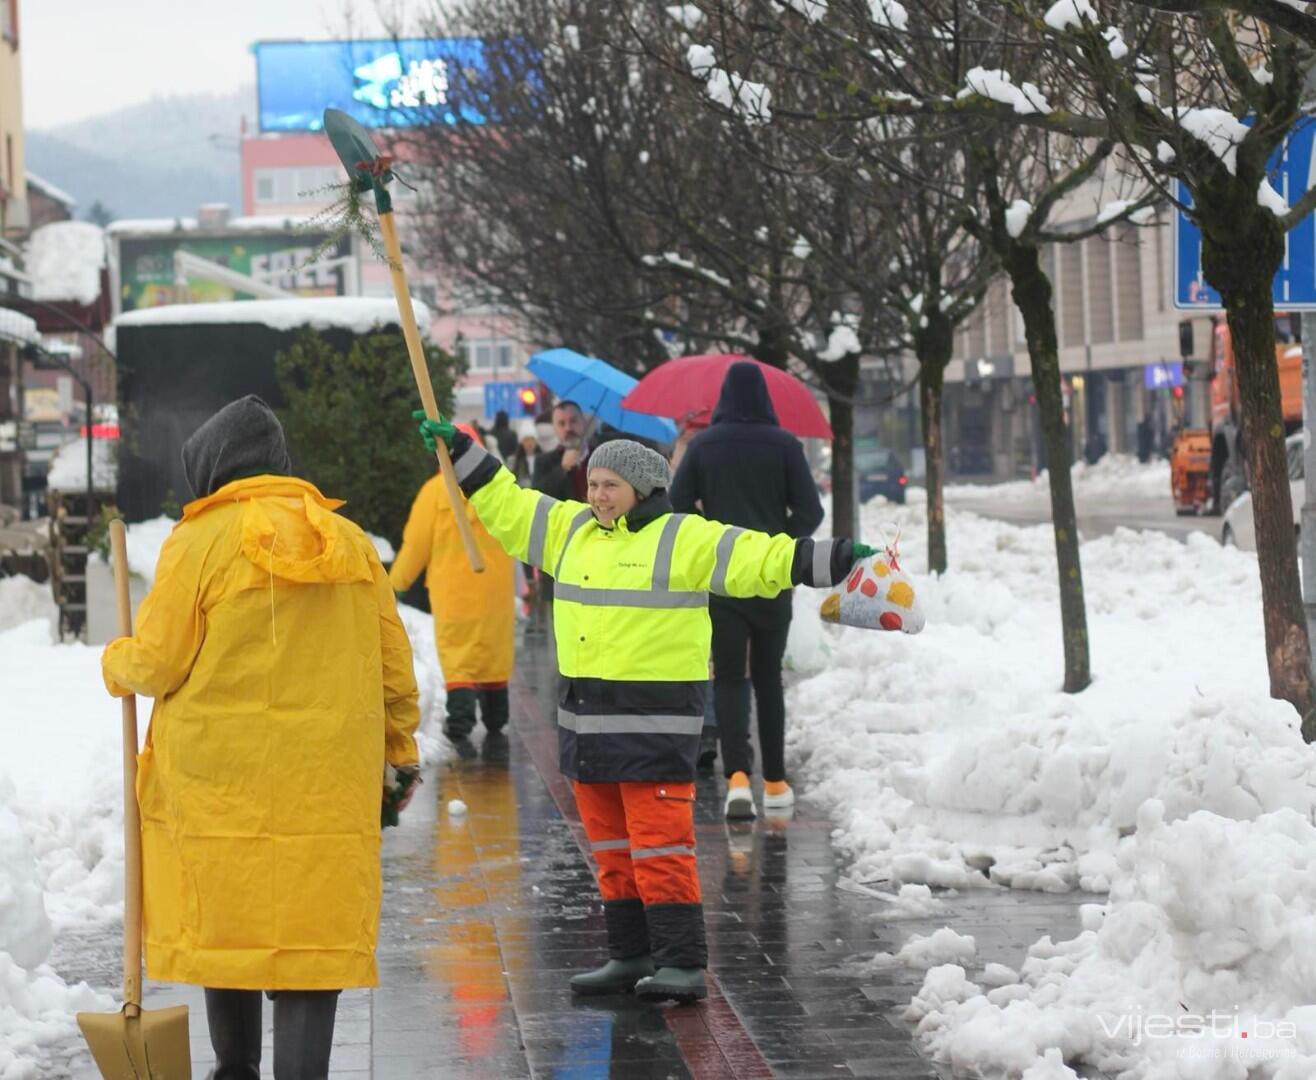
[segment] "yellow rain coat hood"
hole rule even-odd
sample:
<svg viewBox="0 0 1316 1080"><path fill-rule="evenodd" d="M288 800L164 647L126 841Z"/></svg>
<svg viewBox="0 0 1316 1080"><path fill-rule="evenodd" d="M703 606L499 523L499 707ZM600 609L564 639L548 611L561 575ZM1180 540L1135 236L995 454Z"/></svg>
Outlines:
<svg viewBox="0 0 1316 1080"><path fill-rule="evenodd" d="M373 985L380 898L380 805L384 764L416 763L417 694L410 650L386 576L369 539L308 482L263 474L231 481L189 505L162 549L153 587L137 614L134 636L110 643L102 659L106 686L116 696L134 692L156 698L138 777L144 856L144 937L147 975L153 979L241 989L331 989Z"/></svg>

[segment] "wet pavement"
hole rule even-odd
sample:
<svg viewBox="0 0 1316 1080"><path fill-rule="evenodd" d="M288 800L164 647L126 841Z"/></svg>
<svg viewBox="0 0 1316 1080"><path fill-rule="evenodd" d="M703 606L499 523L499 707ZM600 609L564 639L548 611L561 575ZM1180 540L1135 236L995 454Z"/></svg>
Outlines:
<svg viewBox="0 0 1316 1080"><path fill-rule="evenodd" d="M626 1078L878 1077L887 1080L931 1080L951 1074L922 1057L899 1014L922 982L922 971L863 965L878 951L895 952L908 937L948 925L977 938L979 966L994 960L1017 968L1030 944L1046 932L1059 940L1079 932L1078 904L1098 898L989 890L946 898L945 910L926 918L886 921L881 900L836 888L844 862L831 848L829 822L804 805L791 816L732 827L721 821L721 778L700 780L697 838L710 948L710 996L698 1006L648 1006L629 997L572 999L567 977L606 958L603 918L569 788L556 771L554 678L547 648L542 637L526 639L513 692L512 738L473 741L466 753L429 775L399 828L386 832L384 914L379 943L380 987L346 992L340 1002L332 1075L337 1078L483 1077ZM51 962L63 976L113 988L119 979L117 936L104 934L62 937ZM196 1075L203 1077L212 1061L199 989L150 984L145 1007L189 1003ZM46 1063L42 1076L88 1078L98 1075L83 1051L73 1046ZM449 811L455 798L467 804L467 813Z"/></svg>

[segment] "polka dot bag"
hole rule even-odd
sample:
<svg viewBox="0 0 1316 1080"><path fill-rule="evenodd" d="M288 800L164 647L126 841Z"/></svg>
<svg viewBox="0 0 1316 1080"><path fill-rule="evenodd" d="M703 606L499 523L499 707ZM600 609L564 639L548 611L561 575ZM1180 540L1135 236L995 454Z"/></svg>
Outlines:
<svg viewBox="0 0 1316 1080"><path fill-rule="evenodd" d="M893 631L915 634L923 629L925 621L913 583L900 567L897 552L898 537L896 542L885 548L883 552L857 562L845 581L831 590L820 605L820 617L826 622L869 629Z"/></svg>

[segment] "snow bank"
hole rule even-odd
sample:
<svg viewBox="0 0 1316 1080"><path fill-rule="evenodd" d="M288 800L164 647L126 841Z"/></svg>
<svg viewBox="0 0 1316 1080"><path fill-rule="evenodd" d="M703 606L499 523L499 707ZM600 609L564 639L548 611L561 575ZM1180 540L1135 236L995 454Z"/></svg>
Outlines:
<svg viewBox="0 0 1316 1080"><path fill-rule="evenodd" d="M984 993L967 980L951 995L940 990L953 976L931 971L910 1013L928 1050L958 1070L972 1067L977 1075L1019 1075L1021 1069L1056 1068L1056 1052L1073 1063L1082 1060L1113 1076L1231 1080L1245 1076L1307 1080L1316 1068L1316 886L1316 830L1308 818L1286 809L1243 823L1201 811L1179 822L1166 822L1167 809L1153 799L1140 810L1137 833L1121 854L1121 877L1099 927L1058 945L1045 937L1031 948L1016 983Z"/></svg>
<svg viewBox="0 0 1316 1080"><path fill-rule="evenodd" d="M47 480L48 487L53 490L78 492L85 491L87 485L86 438L80 438L66 443L58 449L51 459ZM117 440L92 439L92 465L96 491L114 491L117 486Z"/></svg>
<svg viewBox="0 0 1316 1080"><path fill-rule="evenodd" d="M1081 911L1085 932L1070 942L1038 941L1024 958L1001 957L971 978L983 960L950 931L915 940L889 962L936 962L907 1013L928 1050L960 1075L1051 1079L1081 1060L1127 1080L1241 1080L1250 1064L1257 1078L1301 1080L1316 1071L1316 772L1316 749L1303 744L1293 709L1268 697L1257 560L1194 534L1183 544L1161 534L1123 530L1082 545L1094 681L1081 695L1065 695L1053 540L1048 526L1017 527L952 509L947 513L951 571L939 579L919 577L928 623L919 637L816 626L821 592L798 589L790 653L795 669L813 673L790 689L789 761L806 767L802 794L827 810L837 826L832 836L853 858L847 889L873 893L883 917L901 916L898 902L912 886L1102 891L1109 903ZM879 499L864 508L865 537L903 530L903 566L917 576L925 573L925 503L892 506ZM1215 1035L1187 1030L1215 1010ZM1079 484L1103 479L1095 468Z"/></svg>
<svg viewBox="0 0 1316 1080"><path fill-rule="evenodd" d="M962 888L1004 885L1053 891L1109 888L1119 841L1133 828L1138 808L1148 798L1161 799L1175 818L1203 809L1241 820L1287 807L1309 815L1316 807L1316 753L1302 744L1293 710L1268 698L1256 559L1195 535L1185 545L1160 534L1120 531L1082 546L1095 683L1080 696L1060 693L1063 675L1053 541L1048 525L1022 528L950 510L950 572L939 580L920 578L928 628L919 637L813 626L821 593L797 589L797 620L790 647L792 668L819 672L793 687L788 751L807 764L815 798L835 816L838 842L854 855L854 877ZM875 500L865 508L864 535L904 528L904 567L919 576L924 568L924 506L895 507Z"/></svg>
<svg viewBox="0 0 1316 1080"><path fill-rule="evenodd" d="M101 272L106 264L106 242L104 230L91 222L61 221L44 225L33 232L27 244L25 268L33 280L33 299L45 301L68 301L83 305L94 304L101 292Z"/></svg>
<svg viewBox="0 0 1316 1080"><path fill-rule="evenodd" d="M236 301L169 305L133 310L115 319L115 327L191 324L258 323L283 332L307 325L317 329L342 328L364 335L381 326L399 325L397 303L392 299L360 297L324 297L291 299ZM423 336L431 320L430 311L421 301L412 298L416 317Z"/></svg>
<svg viewBox="0 0 1316 1080"><path fill-rule="evenodd" d="M53 629L57 625L58 613L49 585L42 585L25 576L0 577L0 632L37 620L47 620Z"/></svg>
<svg viewBox="0 0 1316 1080"><path fill-rule="evenodd" d="M1108 497L1126 497L1168 499L1171 491L1169 461L1160 459L1144 464L1132 455L1106 454L1093 465L1080 461L1072 466L1071 473L1075 496L1078 500ZM947 486L945 492L948 499L989 499L1005 501L1049 500L1049 479L1045 470L1034 479L986 485L961 484Z"/></svg>

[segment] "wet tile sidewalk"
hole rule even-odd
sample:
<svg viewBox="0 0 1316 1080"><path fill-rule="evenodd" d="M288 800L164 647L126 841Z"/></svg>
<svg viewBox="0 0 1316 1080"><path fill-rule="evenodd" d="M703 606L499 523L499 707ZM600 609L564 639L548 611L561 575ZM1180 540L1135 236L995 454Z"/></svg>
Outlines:
<svg viewBox="0 0 1316 1080"><path fill-rule="evenodd" d="M697 813L698 846L708 922L712 993L699 1007L651 1007L627 998L572 1000L566 978L606 957L603 921L569 791L555 769L554 685L547 649L527 640L513 693L513 738L486 741L430 776L399 828L386 833L384 914L379 943L380 987L342 995L331 1074L336 1078L486 1077L623 1078L879 1077L883 1080L930 1080L951 1075L920 1056L899 1013L921 983L922 973L900 968L858 973L855 966L879 951L895 952L908 936L948 925L977 938L979 961L1019 965L1029 944L1045 933L1067 937L1077 933L1079 897L989 891L947 899L946 911L926 919L882 922L880 901L835 887L843 862L831 848L829 823L804 806L792 816L731 828L720 819L720 780L701 780ZM118 981L118 938L103 933L92 938L63 937L52 960L61 974L109 987ZM200 991L188 987L150 986L147 1007L189 1003L196 1076L204 1076L212 1063ZM85 1054L71 1047L47 1064L43 1077L96 1077ZM466 814L449 812L454 798L467 804ZM268 1030L265 1075L271 1075Z"/></svg>

